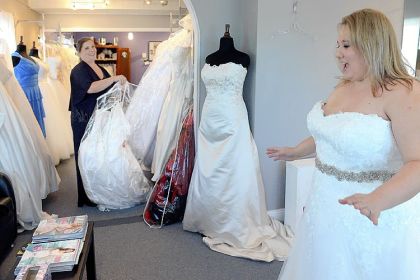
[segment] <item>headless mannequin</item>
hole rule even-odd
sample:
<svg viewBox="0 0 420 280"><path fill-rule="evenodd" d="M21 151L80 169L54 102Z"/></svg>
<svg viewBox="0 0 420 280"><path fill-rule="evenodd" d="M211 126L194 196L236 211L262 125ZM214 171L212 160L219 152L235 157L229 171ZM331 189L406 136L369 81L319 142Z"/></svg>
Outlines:
<svg viewBox="0 0 420 280"><path fill-rule="evenodd" d="M39 59L38 49L35 46L35 41L33 41L33 47L30 49L29 56L38 58Z"/></svg>
<svg viewBox="0 0 420 280"><path fill-rule="evenodd" d="M212 66L216 65L216 66L230 62L237 63L235 64L240 64L247 69L250 63L250 59L248 55L235 49L233 39L230 35L229 32L230 25L226 23L225 27L226 29L224 35L220 40L219 50L211 54L206 57L206 63Z"/></svg>
<svg viewBox="0 0 420 280"><path fill-rule="evenodd" d="M23 42L23 36L20 36L20 41L18 45L17 44L16 52L20 54L21 56L26 58L30 60L35 63L32 58L29 57L27 53L26 45ZM13 67L16 67L19 63L21 58L20 57L12 56L12 59Z"/></svg>

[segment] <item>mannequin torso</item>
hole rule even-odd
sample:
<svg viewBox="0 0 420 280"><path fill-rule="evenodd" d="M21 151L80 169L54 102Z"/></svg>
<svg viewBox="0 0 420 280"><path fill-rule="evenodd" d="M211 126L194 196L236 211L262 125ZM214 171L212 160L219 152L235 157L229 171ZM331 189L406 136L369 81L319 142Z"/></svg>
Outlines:
<svg viewBox="0 0 420 280"><path fill-rule="evenodd" d="M206 63L212 66L216 65L216 66L230 62L237 63L235 64L240 64L247 69L250 63L250 58L246 53L236 50L234 46L233 38L230 37L229 33L226 32L224 37L220 38L220 45L219 50L211 54L206 57Z"/></svg>
<svg viewBox="0 0 420 280"><path fill-rule="evenodd" d="M26 51L26 45L22 44L24 43L20 43L17 45L16 52L18 53L23 57L24 57L28 59L34 63L36 62L29 56L28 55ZM21 58L17 56L13 56L12 54L12 59L13 67L16 67L19 63Z"/></svg>

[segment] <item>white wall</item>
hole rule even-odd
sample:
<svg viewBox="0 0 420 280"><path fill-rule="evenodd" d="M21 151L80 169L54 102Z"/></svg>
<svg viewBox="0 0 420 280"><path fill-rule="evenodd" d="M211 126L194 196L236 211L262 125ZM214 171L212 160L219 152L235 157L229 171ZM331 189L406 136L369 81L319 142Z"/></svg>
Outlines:
<svg viewBox="0 0 420 280"><path fill-rule="evenodd" d="M19 20L41 20L41 15L38 13L30 9L27 4L27 0L0 0L0 10L2 10L11 13L13 16L16 23ZM35 23L20 23L16 26L15 24L16 40L18 44L20 40L20 36L24 36L23 37L24 42L27 47L28 53L32 46L32 42L35 41L38 48L39 46L37 37L40 33L40 28L39 24Z"/></svg>
<svg viewBox="0 0 420 280"><path fill-rule="evenodd" d="M256 76L254 114L254 136L259 150L261 166L266 189L268 209L284 208L284 193L285 173L284 164L270 160L265 155L266 148L270 146L294 145L309 134L306 127L306 115L316 101L326 98L337 82L335 78L339 73L336 67L334 56L336 36L336 26L342 17L358 9L365 8L375 8L384 12L392 21L396 30L398 38L401 38L404 0L387 1L377 0L320 0L316 1L304 0L299 1L297 21L301 27L317 38L313 40L300 34L275 35L277 31L287 29L292 22L292 1L258 0L258 7Z"/></svg>

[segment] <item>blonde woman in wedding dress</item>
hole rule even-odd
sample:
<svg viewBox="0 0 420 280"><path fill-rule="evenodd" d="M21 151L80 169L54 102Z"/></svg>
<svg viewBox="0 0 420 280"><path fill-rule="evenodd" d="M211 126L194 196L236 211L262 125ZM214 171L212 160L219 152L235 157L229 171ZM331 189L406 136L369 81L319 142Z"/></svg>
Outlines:
<svg viewBox="0 0 420 280"><path fill-rule="evenodd" d="M339 25L336 55L342 78L326 102L317 102L307 116L308 128L312 135L295 147L268 148L267 155L275 160L293 160L315 152L317 156L312 191L296 234L296 239L288 259L282 268L279 279L284 280L397 280L420 279L420 121L420 82L409 75L405 67L393 28L386 16L376 10L364 9L344 17Z"/></svg>

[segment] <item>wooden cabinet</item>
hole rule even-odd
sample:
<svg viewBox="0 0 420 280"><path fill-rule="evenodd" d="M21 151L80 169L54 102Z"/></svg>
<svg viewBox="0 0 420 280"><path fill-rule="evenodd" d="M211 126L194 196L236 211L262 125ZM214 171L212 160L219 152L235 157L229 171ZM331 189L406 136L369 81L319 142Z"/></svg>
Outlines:
<svg viewBox="0 0 420 280"><path fill-rule="evenodd" d="M114 75L124 75L130 82L130 48L122 48L118 46L112 45L96 45L97 53L97 58L96 63L102 66L109 65L113 68Z"/></svg>

